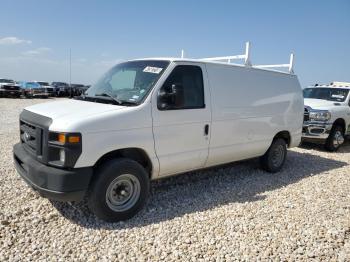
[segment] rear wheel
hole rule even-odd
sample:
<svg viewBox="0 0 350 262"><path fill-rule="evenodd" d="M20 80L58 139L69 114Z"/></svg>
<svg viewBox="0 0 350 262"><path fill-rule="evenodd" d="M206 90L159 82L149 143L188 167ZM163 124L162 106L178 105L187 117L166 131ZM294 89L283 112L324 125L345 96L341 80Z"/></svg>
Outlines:
<svg viewBox="0 0 350 262"><path fill-rule="evenodd" d="M135 161L128 159L115 159L107 162L96 171L96 178L91 186L88 196L88 205L91 211L98 217L103 220L110 222L114 222L131 218L139 212L145 204L147 200L149 192L149 181L148 174L140 164Z"/></svg>
<svg viewBox="0 0 350 262"><path fill-rule="evenodd" d="M281 138L276 138L278 139L274 139L270 147L266 153L260 158L260 162L263 169L266 171L273 173L280 171L284 164L286 158L287 152L287 145L285 140Z"/></svg>
<svg viewBox="0 0 350 262"><path fill-rule="evenodd" d="M342 127L338 125L337 125L333 127L326 141L325 147L326 149L327 150L331 152L337 151L342 144L343 144L345 140L344 135L344 131Z"/></svg>

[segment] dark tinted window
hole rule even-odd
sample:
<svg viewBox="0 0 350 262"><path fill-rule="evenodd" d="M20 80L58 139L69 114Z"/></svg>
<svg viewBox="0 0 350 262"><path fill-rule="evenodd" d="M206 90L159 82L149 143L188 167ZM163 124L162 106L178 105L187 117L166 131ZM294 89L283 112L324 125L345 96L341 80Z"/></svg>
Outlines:
<svg viewBox="0 0 350 262"><path fill-rule="evenodd" d="M186 109L203 108L205 107L204 98L204 92L202 71L200 67L197 66L185 65L176 66L165 82L162 88L166 90L171 88L172 85L181 86L183 90L183 102L179 104L171 109Z"/></svg>
<svg viewBox="0 0 350 262"><path fill-rule="evenodd" d="M38 82L37 83L43 86L49 86L49 83L47 82L40 82L42 81Z"/></svg>
<svg viewBox="0 0 350 262"><path fill-rule="evenodd" d="M13 80L5 79L0 79L0 82L3 83L14 83L14 81Z"/></svg>

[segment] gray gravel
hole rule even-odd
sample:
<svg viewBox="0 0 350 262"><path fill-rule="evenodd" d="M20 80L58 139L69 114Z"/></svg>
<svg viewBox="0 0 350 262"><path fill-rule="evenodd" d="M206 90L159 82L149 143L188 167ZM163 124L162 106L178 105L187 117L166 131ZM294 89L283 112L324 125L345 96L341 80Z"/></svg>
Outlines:
<svg viewBox="0 0 350 262"><path fill-rule="evenodd" d="M18 116L22 108L31 104L45 102L39 99L0 99L0 261L39 260L95 260L144 261L169 260L190 261L275 260L325 260L350 261L350 148L349 144L336 153L328 153L318 146L310 145L290 150L284 170L277 174L271 174L261 171L255 159L205 171L187 174L152 183L151 197L148 205L138 216L126 222L110 224L98 220L89 213L85 205L81 204L72 205L50 201L40 197L26 186L15 172L12 159L12 145L18 141Z"/></svg>

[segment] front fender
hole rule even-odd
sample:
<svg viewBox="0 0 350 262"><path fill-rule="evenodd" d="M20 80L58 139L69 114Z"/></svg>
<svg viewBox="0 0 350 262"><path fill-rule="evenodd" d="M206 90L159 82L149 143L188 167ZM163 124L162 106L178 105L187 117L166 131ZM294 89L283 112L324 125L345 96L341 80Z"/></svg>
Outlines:
<svg viewBox="0 0 350 262"><path fill-rule="evenodd" d="M134 148L142 149L148 156L153 165L152 173L152 177L157 177L159 170L159 163L155 153L153 138L152 127L145 127L143 128L139 128L93 133L89 133L83 134L82 154L80 156L75 166L75 168L94 166L101 157L108 153L119 149Z"/></svg>

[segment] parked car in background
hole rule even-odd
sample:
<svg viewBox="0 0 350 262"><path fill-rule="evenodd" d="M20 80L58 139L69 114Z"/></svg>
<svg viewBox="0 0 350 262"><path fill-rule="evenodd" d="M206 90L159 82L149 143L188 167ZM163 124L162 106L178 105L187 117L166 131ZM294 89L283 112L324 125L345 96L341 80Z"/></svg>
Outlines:
<svg viewBox="0 0 350 262"><path fill-rule="evenodd" d="M39 83L35 82L21 82L20 85L23 91L22 91L24 96L27 98L39 97L46 98L50 95L49 94L46 89L47 88L43 88Z"/></svg>
<svg viewBox="0 0 350 262"><path fill-rule="evenodd" d="M83 94L88 88L88 87L82 84L71 84L72 94L72 96L79 96Z"/></svg>
<svg viewBox="0 0 350 262"><path fill-rule="evenodd" d="M16 169L26 182L45 197L65 201L81 200L86 196L90 210L102 219L113 222L131 218L144 206L149 195L150 181L172 175L240 160L259 157L263 169L269 172L278 172L285 162L288 147L299 146L301 139L303 116L303 96L299 82L290 65L289 73L263 69L251 65L246 54L246 65L235 65L221 60L231 61L232 57L205 59L172 59L164 58L133 60L116 65L83 95L74 99L38 104L25 108L20 115L21 142L14 146L14 161Z"/></svg>
<svg viewBox="0 0 350 262"><path fill-rule="evenodd" d="M68 84L64 82L52 82L51 85L52 86L54 87L54 92L56 96L60 97L69 96L71 88L70 88L69 84Z"/></svg>
<svg viewBox="0 0 350 262"><path fill-rule="evenodd" d="M326 149L329 151L336 151L344 142L346 136L350 135L350 83L342 82L334 82L328 85L317 85L306 88L303 90L304 96L304 106L305 104L303 131L302 140L305 141L324 144Z"/></svg>
<svg viewBox="0 0 350 262"><path fill-rule="evenodd" d="M54 96L54 87L52 87L48 82L38 81L34 81L37 82L43 89L44 87L45 91L48 95L49 96Z"/></svg>
<svg viewBox="0 0 350 262"><path fill-rule="evenodd" d="M14 80L1 78L0 81L0 97L15 97L19 98L20 97L22 92L20 86Z"/></svg>

